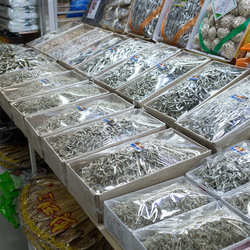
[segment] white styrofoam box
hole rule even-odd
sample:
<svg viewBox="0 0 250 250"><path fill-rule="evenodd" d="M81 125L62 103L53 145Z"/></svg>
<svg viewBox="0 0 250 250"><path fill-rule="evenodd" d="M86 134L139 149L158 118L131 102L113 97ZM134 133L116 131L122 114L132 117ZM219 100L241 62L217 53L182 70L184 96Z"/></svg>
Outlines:
<svg viewBox="0 0 250 250"><path fill-rule="evenodd" d="M199 196L208 198L205 204L205 199L203 205L204 205L214 201L214 198L213 198L189 181L184 177L180 177L134 192L124 195L118 197L110 200L104 201L104 226L109 232L120 244L122 248L128 250L133 249L134 243L134 238L133 233L135 229L132 229L125 224L112 210L118 205L124 202L129 202L137 203L139 211L135 210L126 211L129 213L133 213L138 216L138 221L141 217L151 222L148 225L157 223L158 222L175 216L180 214L178 207L171 207L170 202L166 199L170 198L175 203L180 202L189 196L194 198ZM195 202L195 200L191 200L190 202ZM151 196L153 192L155 196ZM161 196L161 192L163 192Z"/></svg>
<svg viewBox="0 0 250 250"><path fill-rule="evenodd" d="M195 72L194 72L183 80L177 83L173 86L167 89L167 90L143 105L143 108L156 117L161 120L165 122L172 127L174 127L177 120L177 118L170 116L166 113L162 112L157 109L152 107L155 102L159 101L164 95L166 100L168 95L176 96L178 102L180 102L179 98L180 98L179 94L181 90L186 91L192 96L192 90L191 83L192 79L197 88L201 87L201 89L205 91L208 87L212 89L204 94L205 93L196 92L201 95L201 97L195 96L192 100L197 102L196 107L200 103L202 103L212 98L234 84L242 79L249 74L250 71L245 68L235 66L220 62L215 61L211 61L211 62ZM217 84L218 81L213 79L211 75L208 74L212 67L216 67L220 70L221 67L221 74L230 74L235 75L234 80L221 82ZM208 85L204 85L204 87L198 85L195 81L194 76L199 76L205 73L204 80L204 84L206 84L206 79L209 77L208 81L212 83ZM186 106L187 111L183 108L183 114L177 117L179 118L186 113L191 111L194 107L194 105L191 101L193 107L190 109L191 104ZM191 91L187 91L187 87L189 87ZM203 95L206 99L202 98ZM194 91L197 89L194 87Z"/></svg>
<svg viewBox="0 0 250 250"><path fill-rule="evenodd" d="M25 116L25 123L27 127L27 138L36 149L42 152L42 137L51 136L51 135L73 127L79 126L81 124L92 122L99 119L109 116L112 114L119 113L129 110L133 109L132 105L115 94L111 93L99 97L95 97L70 104L60 107L44 111L39 114L35 114L30 116ZM119 104L122 109L119 110L113 109L113 111L110 109L104 112L106 103L110 103L119 107ZM99 111L100 112L91 111L91 107L97 105L103 105L103 112ZM46 125L46 132L39 129L44 123L49 123L51 121L50 125ZM70 119L71 120L67 123L66 119ZM75 118L72 116L76 116Z"/></svg>
<svg viewBox="0 0 250 250"><path fill-rule="evenodd" d="M143 74L139 75L122 86L116 89L115 92L134 104L137 107L141 107L147 102L178 82L186 78L190 74L196 71L203 66L210 62L210 59L202 56L191 53L184 51L179 52L172 57L167 59L160 63L156 65ZM136 96L132 98L129 93L127 94L126 92L129 88L138 90L134 92ZM190 64L186 63L181 64L183 60L187 59L188 56L190 59ZM180 64L180 68L178 73L175 72L175 64L177 68ZM152 80L151 86L147 89L147 82ZM186 66L186 72L180 72L182 69L183 71ZM139 92L143 92L142 94ZM170 69L167 68L170 67Z"/></svg>
<svg viewBox="0 0 250 250"><path fill-rule="evenodd" d="M68 191L74 196L77 201L91 216L95 220L101 222L103 221L103 217L104 201L110 199L165 181L184 175L187 171L203 158L211 154L211 151L205 148L174 130L169 129L143 137L139 136L127 142L82 158L66 163L66 172ZM180 160L171 160L166 158L174 157L173 152L163 148L161 153L155 164L157 165L159 169L148 169L148 171L142 171L142 173L137 169L140 165L144 166L144 162L149 162L152 160L142 155L140 162L136 163L135 171L139 175L136 177L128 176L127 182L124 182L115 186L104 186L104 191L97 191L100 184L98 180L96 190L85 182L84 176L81 177L82 169L86 168L86 165L96 161L100 161L105 160L105 157L113 156L120 153L119 151L133 154L137 149L130 145L135 144L139 142L147 148L148 146L153 150L155 142L162 144L172 144L173 150L182 147L196 153L195 155L189 156ZM112 163L110 166L110 172L114 171ZM131 163L125 161L124 166ZM94 178L97 171L93 172L93 178ZM113 173L113 175L104 175L108 177L117 174ZM125 174L126 167L124 167L123 174ZM120 167L123 167L122 161Z"/></svg>

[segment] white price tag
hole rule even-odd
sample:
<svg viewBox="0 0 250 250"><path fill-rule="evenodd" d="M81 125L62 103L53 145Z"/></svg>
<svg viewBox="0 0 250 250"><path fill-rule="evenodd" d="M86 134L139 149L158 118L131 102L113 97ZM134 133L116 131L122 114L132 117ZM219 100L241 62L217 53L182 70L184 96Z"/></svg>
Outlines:
<svg viewBox="0 0 250 250"><path fill-rule="evenodd" d="M237 7L237 5L236 0L213 0L212 3L213 11L215 19L216 20L220 19L221 18L226 14L232 10L233 9Z"/></svg>

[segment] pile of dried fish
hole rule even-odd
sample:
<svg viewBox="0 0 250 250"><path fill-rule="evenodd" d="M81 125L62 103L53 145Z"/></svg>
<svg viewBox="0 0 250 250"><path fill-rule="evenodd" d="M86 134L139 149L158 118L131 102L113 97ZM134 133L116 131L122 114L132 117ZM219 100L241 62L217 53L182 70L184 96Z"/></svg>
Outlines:
<svg viewBox="0 0 250 250"><path fill-rule="evenodd" d="M165 86L183 75L206 61L207 59L204 57L184 52L181 53L174 58L164 62L165 63L159 63L156 67L149 71L144 75L137 78L133 80L130 84L119 89L119 91L128 96L134 100L141 101L157 91Z"/></svg>
<svg viewBox="0 0 250 250"><path fill-rule="evenodd" d="M116 67L101 75L98 80L103 82L112 88L116 88L135 77L137 75L143 72L159 62L165 59L176 52L176 48L170 47L160 44L159 45L153 46L142 51L133 56L124 63Z"/></svg>
<svg viewBox="0 0 250 250"><path fill-rule="evenodd" d="M171 88L162 95L150 102L148 106L154 109L175 119L178 119L182 115L189 111L212 95L232 81L232 80L241 75L244 71L243 69L235 68L234 67L216 62L214 62L207 66L202 70L195 73L197 74Z"/></svg>
<svg viewBox="0 0 250 250"><path fill-rule="evenodd" d="M163 187L159 189L137 195L132 193L131 196L128 195L121 200L118 198L113 200L115 203L115 207L112 208L113 213L128 227L133 230L145 227L145 226L150 225L177 215L199 207L209 203L209 196L207 195L190 183L184 183L178 182L169 186Z"/></svg>
<svg viewBox="0 0 250 250"><path fill-rule="evenodd" d="M250 168L249 170L250 156L249 154L250 150L250 141L244 141L230 148L225 149L202 160L197 168L187 173L187 176L191 179L206 186L209 190L217 192L220 195L247 183L250 181Z"/></svg>
<svg viewBox="0 0 250 250"><path fill-rule="evenodd" d="M217 141L228 135L229 133L238 129L242 125L247 124L250 118L249 106L250 104L250 77L248 77L235 84L231 87L225 90L220 94L209 100L202 105L198 108L194 109L187 114L178 119L177 123L193 132L202 136L211 141Z"/></svg>
<svg viewBox="0 0 250 250"><path fill-rule="evenodd" d="M135 40L131 39L121 44L119 44L115 47L110 48L100 55L96 57L92 60L79 66L78 69L88 75L97 74L101 71L114 64L117 63L126 58L133 55L135 53L152 45L152 43L141 40Z"/></svg>
<svg viewBox="0 0 250 250"><path fill-rule="evenodd" d="M102 89L91 84L79 84L79 86L77 86L69 87L65 89L61 89L58 91L45 94L41 96L39 96L15 103L13 103L14 107L18 109L23 115L27 115L35 113L40 111L49 109L53 108L73 102L81 100L104 93L105 90Z"/></svg>
<svg viewBox="0 0 250 250"><path fill-rule="evenodd" d="M110 190L122 185L124 185L132 181L160 170L167 167L199 155L199 154L205 150L189 142L185 139L178 135L174 131L170 130L165 132L157 134L144 138L140 138L139 142L136 142L132 144L124 145L113 150L100 158L91 161L81 165L81 170L78 174L82 177L85 183L96 193L102 193Z"/></svg>

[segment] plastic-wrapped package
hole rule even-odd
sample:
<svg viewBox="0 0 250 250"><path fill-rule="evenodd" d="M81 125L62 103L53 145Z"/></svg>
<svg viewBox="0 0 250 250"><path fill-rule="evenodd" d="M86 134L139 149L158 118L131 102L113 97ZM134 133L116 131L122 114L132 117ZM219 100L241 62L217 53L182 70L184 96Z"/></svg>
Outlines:
<svg viewBox="0 0 250 250"><path fill-rule="evenodd" d="M112 35L100 41L96 42L92 45L66 56L65 57L61 59L61 61L70 65L71 66L75 66L89 59L89 58L101 53L105 50L107 49L115 46L121 42L126 40L126 38L125 37L121 37L114 35Z"/></svg>
<svg viewBox="0 0 250 250"><path fill-rule="evenodd" d="M250 171L249 167L250 159L250 140L246 141L243 141L235 145L220 151L204 159L198 164L196 168L187 173L187 177L194 181L199 185L203 185L207 190L215 196L219 197L225 193L240 186L241 186L250 181Z"/></svg>
<svg viewBox="0 0 250 250"><path fill-rule="evenodd" d="M0 3L6 5L13 7L20 6L34 5L38 5L39 4L38 0L0 0Z"/></svg>
<svg viewBox="0 0 250 250"><path fill-rule="evenodd" d="M45 78L33 80L22 84L18 84L18 87L16 86L11 87L2 89L1 92L5 97L8 101L12 101L21 98L30 96L54 89L60 88L61 87L68 86L72 84L86 80L88 80L86 78L81 76L73 71L68 71L61 73L52 75Z"/></svg>
<svg viewBox="0 0 250 250"><path fill-rule="evenodd" d="M75 27L76 26L81 24L81 22L79 21L72 21L74 22L70 22L60 27L56 30L51 32L48 32L44 35L28 43L26 43L30 46L35 46L48 40L58 35L59 35L64 32Z"/></svg>
<svg viewBox="0 0 250 250"><path fill-rule="evenodd" d="M145 105L149 107L160 112L165 115L169 116L175 120L186 113L191 110L199 104L218 92L226 86L235 79L244 73L246 69L218 62L213 61L202 69L196 72L195 71L195 75L185 80L170 88L165 92L151 101Z"/></svg>
<svg viewBox="0 0 250 250"><path fill-rule="evenodd" d="M204 2L204 0L199 1L193 0L187 0L185 1L173 1L166 13L162 13L159 21L161 25L157 25L154 36L154 40L167 42L169 44L180 47L186 47L187 43L192 32L194 26L197 20Z"/></svg>
<svg viewBox="0 0 250 250"><path fill-rule="evenodd" d="M136 78L127 84L118 89L118 91L127 96L133 100L140 102L161 89L186 73L192 70L196 67L201 65L201 64L206 62L208 59L204 57L186 52L182 52L175 57L168 60L158 64L143 75Z"/></svg>
<svg viewBox="0 0 250 250"><path fill-rule="evenodd" d="M39 9L37 5L25 5L27 6L12 7L12 8L5 6L0 6L0 15L3 17L10 19L17 19L15 18L24 19L35 18L39 18Z"/></svg>
<svg viewBox="0 0 250 250"><path fill-rule="evenodd" d="M56 131L63 128L67 128L71 126L79 125L79 124L91 121L99 118L130 109L133 107L133 106L115 94L108 94L108 95L90 100L83 101L69 105L59 109L55 109L52 111L48 111L43 114L26 117L27 120L36 132L40 136Z"/></svg>
<svg viewBox="0 0 250 250"><path fill-rule="evenodd" d="M138 192L129 193L128 195L121 196L105 202L105 204L129 229L134 230L144 227L175 216L194 209L209 203L210 202L215 200L183 177L181 177L170 181L162 185L153 186Z"/></svg>
<svg viewBox="0 0 250 250"><path fill-rule="evenodd" d="M88 98L106 93L107 91L101 88L94 84L92 84L87 81L80 83L59 89L56 92L52 91L35 97L12 103L13 108L19 111L21 114L26 115L34 114L34 113L53 108Z"/></svg>
<svg viewBox="0 0 250 250"><path fill-rule="evenodd" d="M158 171L199 155L205 151L203 148L189 141L183 137L177 134L174 130L170 129L170 130L165 131L142 138L142 137L137 141L116 147L110 150L110 152L105 151L105 154L98 158L83 162L79 167L80 168L78 175L83 179L85 184L90 188L90 190L96 194L100 194L121 186L145 176L149 175Z"/></svg>
<svg viewBox="0 0 250 250"><path fill-rule="evenodd" d="M46 64L53 62L53 59L37 51L31 50L24 50L20 52L14 52L7 54L5 54L1 56L0 69L0 74L2 74L8 72L13 72L13 71L29 67L35 67L39 65Z"/></svg>
<svg viewBox="0 0 250 250"><path fill-rule="evenodd" d="M20 202L20 210L19 217L22 224L39 246L43 249L98 249L102 247L106 244L106 248L101 248L99 249L111 249L110 245L105 241L103 236L86 214L55 175L50 174L46 176L42 176L32 179L22 190L19 198Z"/></svg>
<svg viewBox="0 0 250 250"><path fill-rule="evenodd" d="M249 76L238 82L218 95L207 101L186 114L177 120L177 124L187 129L214 144L218 147L220 142L224 140L223 147L231 144L226 140L232 140L236 133L241 133L244 129L248 127L247 133L245 138L248 138L249 134L249 128L247 124L249 125L250 113L249 109L250 101L250 78ZM233 136L229 136L233 133Z"/></svg>
<svg viewBox="0 0 250 250"><path fill-rule="evenodd" d="M58 59L67 55L74 51L75 51L88 45L93 43L93 41L95 41L105 37L106 35L107 37L110 33L110 32L103 30L99 29L95 29L67 43L63 44L58 48L58 46L56 49L48 51L47 53L53 57Z"/></svg>
<svg viewBox="0 0 250 250"><path fill-rule="evenodd" d="M192 45L191 45L193 49L200 50L211 54L218 55L230 60L238 53L237 50L240 43L244 36L245 31L248 27L250 15L250 0L239 0L237 1L232 1L228 6L223 6L223 2L214 3L210 1L210 4L207 6L206 11L202 17L203 18L201 22L196 24L197 28L197 33L192 40Z"/></svg>
<svg viewBox="0 0 250 250"><path fill-rule="evenodd" d="M179 51L174 47L169 47L162 44L156 44L149 48L144 49L144 50L139 52L128 59L123 63L117 66L106 72L97 78L96 79L97 81L109 86L114 89L118 87L137 76L137 75L142 73L159 62Z"/></svg>
<svg viewBox="0 0 250 250"><path fill-rule="evenodd" d="M83 24L76 27L64 32L64 33L57 36L43 43L36 46L36 49L40 50L42 52L46 52L64 44L94 29L93 27Z"/></svg>
<svg viewBox="0 0 250 250"><path fill-rule="evenodd" d="M102 71L115 64L127 58L137 52L152 46L152 43L138 39L129 39L129 40L117 45L117 46L110 48L106 50L101 54L86 62L78 66L77 69L87 75L94 75L98 74Z"/></svg>
<svg viewBox="0 0 250 250"><path fill-rule="evenodd" d="M250 182L249 182L244 185L234 190L223 196L222 197L222 201L226 201L227 204L229 204L238 211L239 211L243 214L248 218L249 221L250 217Z"/></svg>
<svg viewBox="0 0 250 250"><path fill-rule="evenodd" d="M127 27L126 31L132 31L132 33L137 34L141 36L143 36L147 38L151 38L152 37L157 23L162 10L165 3L165 0L157 0L153 1L149 0L134 0L131 11L130 12L130 16L128 21L129 29Z"/></svg>
<svg viewBox="0 0 250 250"><path fill-rule="evenodd" d="M14 71L16 72L5 73L4 75L0 76L0 88L16 85L23 82L37 78L44 77L48 76L49 75L65 71L63 67L56 63L52 63L48 64L35 67L30 67L25 69Z"/></svg>
<svg viewBox="0 0 250 250"><path fill-rule="evenodd" d="M104 13L104 9L109 0L90 0L88 4L82 19L83 23L85 23L96 26L100 26L100 22L102 18Z"/></svg>
<svg viewBox="0 0 250 250"><path fill-rule="evenodd" d="M250 224L245 222L244 220L219 202L214 202L205 206L175 217L145 228L136 231L135 235L138 241L136 245L138 244L137 249L211 249L215 250L222 249L248 238L250 235Z"/></svg>
<svg viewBox="0 0 250 250"><path fill-rule="evenodd" d="M115 32L121 33L125 33L125 29L131 7L132 1L130 0L121 1L113 0L109 0L108 4L105 6L104 10L104 14L100 23L100 25L102 28L111 30Z"/></svg>
<svg viewBox="0 0 250 250"><path fill-rule="evenodd" d="M11 19L11 20L0 17L0 26L14 33L19 32L34 31L38 31L40 28L40 23L39 19L35 18L36 19Z"/></svg>
<svg viewBox="0 0 250 250"><path fill-rule="evenodd" d="M160 130L164 128L164 124L141 110L133 110L114 115L110 118L106 118L81 126L63 132L50 137L45 138L47 143L60 158L64 160L68 160L81 155L96 151L102 148L109 147L123 140L127 140L133 137L153 132L156 130Z"/></svg>

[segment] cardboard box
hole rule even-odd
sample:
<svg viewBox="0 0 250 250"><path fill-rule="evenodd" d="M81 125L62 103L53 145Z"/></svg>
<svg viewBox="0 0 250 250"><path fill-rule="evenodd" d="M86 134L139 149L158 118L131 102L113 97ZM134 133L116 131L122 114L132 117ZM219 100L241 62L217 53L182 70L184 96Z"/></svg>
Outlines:
<svg viewBox="0 0 250 250"><path fill-rule="evenodd" d="M115 198L110 200L104 201L104 226L113 237L119 242L123 249L130 250L134 248L134 240L133 232L136 230L133 230L124 224L119 218L112 210L112 209L116 207L116 203L120 203L129 200L133 200L133 197L138 197L139 201L139 195L150 195L150 193L156 190L160 192L162 188L170 186L174 184L184 185L186 184L186 190L191 190L190 191L190 195L197 195L207 196L207 204L216 200L197 187L187 179L184 177L179 177L168 181L131 193ZM149 218L151 215L155 218L157 217L156 213L161 211L161 204L159 204L159 211L156 204L155 207L149 205L148 210L141 207L142 211L139 211L139 205L138 208L138 213L141 213L142 217L147 211L150 213ZM158 203L164 203L164 195L171 196L171 191L167 195L167 191L164 192L161 198L160 196L149 202L158 201L161 199L163 201ZM171 218L179 214L177 209L178 208L164 212L169 213L174 212ZM184 194L184 197L180 192L180 200L184 200L186 196L185 195L186 194L188 197L188 191ZM173 193L173 201L178 195L178 191L176 191L176 195ZM147 201L141 201L141 206L146 205ZM164 210L164 204L162 208ZM165 213L162 211L162 215ZM136 198L134 201L136 202ZM154 209L155 210L149 210ZM167 216L164 217L167 218Z"/></svg>
<svg viewBox="0 0 250 250"><path fill-rule="evenodd" d="M91 216L95 221L102 222L103 220L104 201L110 199L153 185L158 184L158 183L182 176L192 167L203 158L211 154L211 151L205 148L174 130L170 129L143 137L138 137L133 140L97 153L77 160L66 163L67 184L69 192L74 196L77 201ZM180 162L170 163L164 168L133 180L102 193L94 192L93 189L86 184L79 174L83 165L94 160L104 157L108 154L113 154L117 151L125 148L131 148L132 152L134 150L130 144L139 141L143 143L147 140L157 141L162 140L168 140L169 135L173 134L174 138L179 138L183 143L187 143L191 146L195 147L200 153L195 156Z"/></svg>

